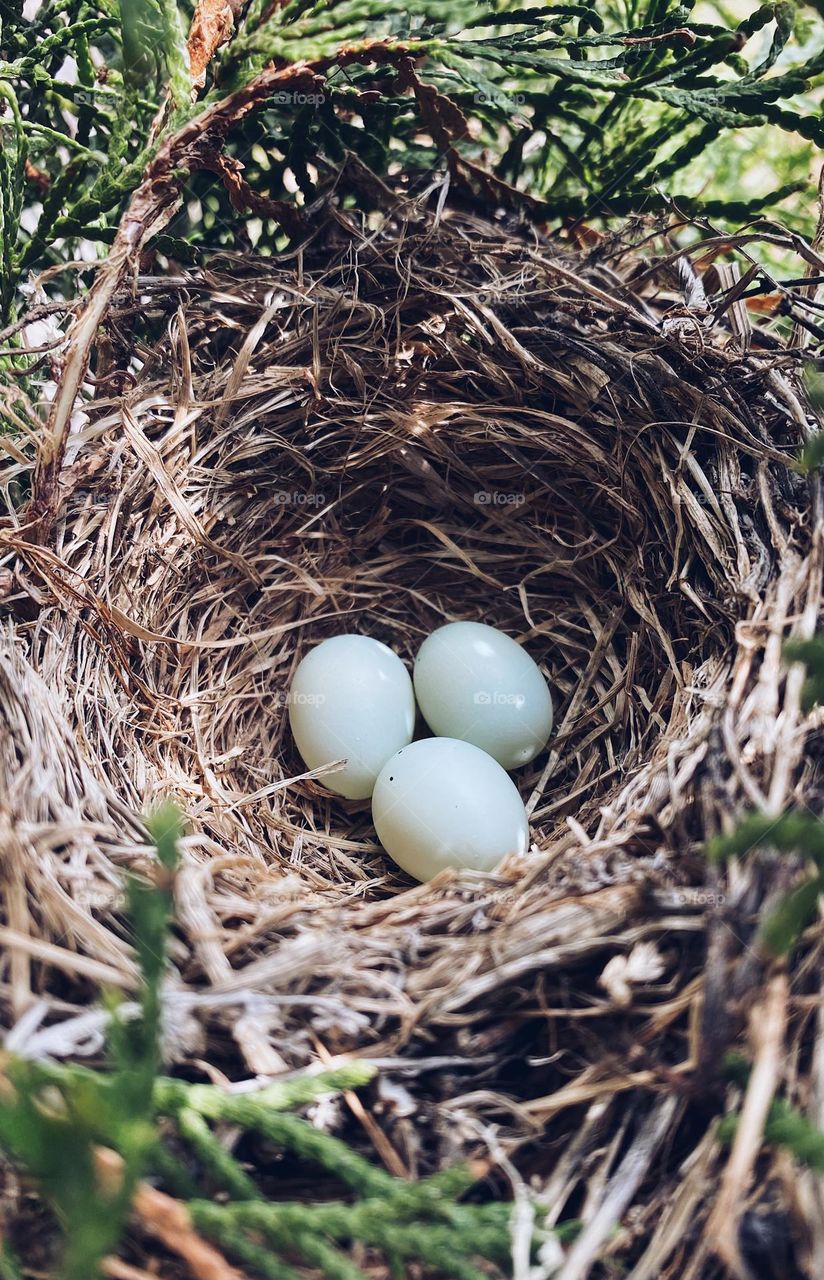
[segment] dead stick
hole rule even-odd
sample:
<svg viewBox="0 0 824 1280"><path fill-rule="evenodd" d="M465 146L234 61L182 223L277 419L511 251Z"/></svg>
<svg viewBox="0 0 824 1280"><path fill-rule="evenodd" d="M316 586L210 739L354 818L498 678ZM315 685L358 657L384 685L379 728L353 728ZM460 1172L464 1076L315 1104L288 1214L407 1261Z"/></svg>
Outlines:
<svg viewBox="0 0 824 1280"><path fill-rule="evenodd" d="M343 1090L343 1097L353 1114L359 1121L367 1133L382 1161L390 1173L397 1177L409 1180L410 1174L391 1142L372 1116L362 1104L357 1094L352 1090ZM312 1039L321 1061L328 1067L333 1059L323 1044L313 1034Z"/></svg>
<svg viewBox="0 0 824 1280"><path fill-rule="evenodd" d="M762 1144L765 1123L780 1077L787 1016L788 982L786 972L780 971L771 978L764 1001L753 1010L750 1026L752 1040L755 1046L755 1059L730 1156L723 1174L720 1191L713 1211L708 1222L706 1236L708 1244L737 1280L751 1280L740 1251L739 1226L744 1200L750 1185L755 1161Z"/></svg>
<svg viewBox="0 0 824 1280"><path fill-rule="evenodd" d="M673 1094L660 1099L651 1110L637 1137L612 1177L595 1212L578 1236L557 1276L557 1280L585 1280L596 1262L606 1241L620 1222L636 1191L647 1174L679 1108L679 1099Z"/></svg>

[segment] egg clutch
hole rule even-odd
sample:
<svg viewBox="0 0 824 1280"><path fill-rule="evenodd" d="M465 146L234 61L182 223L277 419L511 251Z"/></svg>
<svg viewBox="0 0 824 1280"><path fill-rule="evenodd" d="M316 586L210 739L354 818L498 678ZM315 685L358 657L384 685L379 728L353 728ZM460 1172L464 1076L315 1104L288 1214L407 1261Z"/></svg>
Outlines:
<svg viewBox="0 0 824 1280"><path fill-rule="evenodd" d="M509 853L525 853L529 843L528 819L520 794L507 772L531 761L544 747L552 730L553 710L549 689L536 663L517 642L492 626L464 620L438 628L420 646L411 678L401 659L383 643L364 635L344 633L321 642L304 657L295 672L288 699L290 724L299 753L310 770L345 762L322 780L329 789L347 799L372 799L373 822L383 848L405 872L424 882L446 867L491 871ZM413 741L416 703L434 737Z"/></svg>

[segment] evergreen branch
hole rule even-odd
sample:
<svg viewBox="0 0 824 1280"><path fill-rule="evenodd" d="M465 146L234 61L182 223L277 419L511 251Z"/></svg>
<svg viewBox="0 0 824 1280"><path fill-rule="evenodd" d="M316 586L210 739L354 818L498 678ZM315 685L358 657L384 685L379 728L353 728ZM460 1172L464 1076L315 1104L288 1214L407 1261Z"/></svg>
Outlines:
<svg viewBox="0 0 824 1280"><path fill-rule="evenodd" d="M824 890L824 877L817 875L807 878L785 895L779 904L771 910L762 923L760 932L765 949L772 955L776 957L789 953L807 927L816 917L819 898Z"/></svg>
<svg viewBox="0 0 824 1280"><path fill-rule="evenodd" d="M819 865L824 867L824 822L808 812L788 811L779 817L765 814L752 814L745 818L730 835L713 838L708 847L708 856L714 861L725 860L734 856L741 856L765 845L771 846L783 852L802 851Z"/></svg>
<svg viewBox="0 0 824 1280"><path fill-rule="evenodd" d="M201 1164L217 1185L227 1192L236 1200L250 1200L259 1198L260 1194L255 1185L231 1154L222 1145L200 1113L185 1107L176 1111L175 1118L181 1137L186 1141Z"/></svg>
<svg viewBox="0 0 824 1280"><path fill-rule="evenodd" d="M65 55L67 49L75 46L78 36L83 35L87 38L94 38L105 34L114 28L114 21L107 17L86 19L58 29L41 41L37 47L37 53L11 62L0 61L0 80L10 81L18 79L23 80L30 78L41 87L49 82L50 78L42 68L48 56L56 54Z"/></svg>
<svg viewBox="0 0 824 1280"><path fill-rule="evenodd" d="M804 663L807 667L807 677L802 695L802 705L804 710L809 711L815 706L824 703L824 636L818 635L807 641L799 641L789 642L785 647L785 657L787 661ZM802 455L801 470L807 472L824 463L824 456L816 460L821 454L824 437L817 435L811 440Z"/></svg>
<svg viewBox="0 0 824 1280"><path fill-rule="evenodd" d="M194 1200L188 1207L194 1223L205 1235L226 1240L226 1228L261 1236L279 1251L291 1251L306 1262L323 1266L327 1275L333 1275L334 1257L325 1241L333 1241L339 1245L359 1241L406 1262L420 1260L451 1280L481 1280L483 1273L470 1260L473 1256L505 1261L509 1246L506 1232L483 1224L479 1216L469 1211L460 1223L443 1226L428 1221L424 1231L419 1223L409 1224L397 1220L392 1197L363 1199L352 1204L326 1203L310 1205L290 1202L218 1204ZM340 1270L341 1280L353 1280L357 1273ZM322 1254L317 1251L318 1239L324 1239Z"/></svg>
<svg viewBox="0 0 824 1280"><path fill-rule="evenodd" d="M326 171L351 150L380 173L396 162L411 170L438 157L420 143L428 85L482 131L476 139L450 137L447 158L454 182L481 189L474 158L484 152L497 158L492 167L515 188L529 186L543 217L578 216L572 211L613 208L619 216L637 199L648 210L667 207L655 186L671 183L697 163L714 129L779 128L804 144L824 144L824 128L816 114L798 105L798 98L824 69L824 38L813 44L810 57L792 59L793 21L789 4L764 4L740 23L690 21L689 9L668 0L651 0L639 22L626 24L580 0L528 9L494 5L488 0L419 0L375 6L375 0L290 0L280 8L253 0L233 37L212 59L213 82L194 105L180 8L175 0L45 0L32 23L38 44L35 54L14 6L0 0L0 12L8 13L0 80L15 87L33 155L50 185L34 232L18 232L11 278L74 253L73 245L89 236L105 241L162 145L234 94L247 95L248 107L215 142L221 150L230 134L244 164L253 143L269 152L262 193L246 175L243 200L230 182L220 215L222 245L234 241L241 206L296 231L302 220L288 213L287 168L292 170L307 201L317 198L312 171ZM294 99L257 96L256 83L274 63L278 72L311 66L321 101L307 107ZM712 190L703 201L677 200L682 208L738 220L777 202L775 195L723 200ZM741 52L772 24L767 52L751 65ZM208 234L179 216L175 239L208 243ZM76 58L78 85L59 82L60 65L68 52ZM56 165L54 153L65 144L86 161L86 167ZM262 144L249 113L265 113L268 127ZM227 174L229 162L213 155L203 170ZM410 58L416 66L417 91L402 68ZM75 134L66 128L65 106L77 114ZM186 181L195 194L200 189L195 162ZM790 181L779 183L781 199L799 187ZM682 145L663 153L668 139L686 135ZM640 107L647 113L642 135L636 126ZM361 114L367 127L353 127L352 116ZM96 71L105 47L105 76ZM616 188L619 202L602 200Z"/></svg>
<svg viewBox="0 0 824 1280"><path fill-rule="evenodd" d="M211 1239L229 1254L268 1280L302 1280L301 1274L280 1256L250 1237L245 1231L219 1213L209 1211L215 1207L208 1202L194 1202L188 1207L194 1225L203 1235Z"/></svg>
<svg viewBox="0 0 824 1280"><path fill-rule="evenodd" d="M801 1164L819 1173L824 1172L824 1134L786 1101L780 1098L774 1100L765 1128L765 1139L767 1143L788 1149Z"/></svg>
<svg viewBox="0 0 824 1280"><path fill-rule="evenodd" d="M254 1126L258 1118L304 1106L329 1093L362 1087L374 1078L375 1071L367 1061L355 1061L344 1066L313 1074L305 1073L283 1081L273 1082L252 1094L233 1094L210 1086L163 1078L156 1083L155 1102L160 1112L170 1112L182 1105L212 1120Z"/></svg>
<svg viewBox="0 0 824 1280"><path fill-rule="evenodd" d="M10 85L0 81L0 102L7 101L11 112L11 129L0 121L0 267L0 317L9 318L13 304L16 268L16 249L22 209L25 168L27 152L24 124L16 96ZM11 140L7 145L4 136L11 131Z"/></svg>

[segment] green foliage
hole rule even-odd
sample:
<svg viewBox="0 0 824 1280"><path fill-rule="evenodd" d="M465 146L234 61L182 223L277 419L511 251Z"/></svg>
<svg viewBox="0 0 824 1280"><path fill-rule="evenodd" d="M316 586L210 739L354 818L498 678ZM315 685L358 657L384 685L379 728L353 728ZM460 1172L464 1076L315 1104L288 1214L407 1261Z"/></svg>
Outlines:
<svg viewBox="0 0 824 1280"><path fill-rule="evenodd" d="M771 1101L764 1130L764 1141L769 1145L787 1149L800 1164L819 1173L824 1172L824 1134L783 1098L777 1097ZM743 1088L747 1083L750 1071L749 1064L739 1055L729 1055L726 1064L727 1074L731 1080ZM722 1117L717 1133L719 1141L727 1145L733 1142L740 1118L735 1112Z"/></svg>
<svg viewBox="0 0 824 1280"><path fill-rule="evenodd" d="M0 240L3 256L2 315L12 314L17 286L28 271L73 258L82 240L107 245L127 199L162 138L216 100L240 88L273 59L285 66L305 61L317 70L316 93L281 92L235 123L226 144L251 190L244 218L211 173L194 174L168 245L244 247L254 237L266 249L283 242L283 226L269 201L308 202L334 182L343 195L349 178L340 165L351 152L382 174L436 167L450 152L454 181L477 186L486 171L499 184L486 190L491 201L508 200L505 184L513 184L545 202L546 217L603 218L678 205L745 220L810 181L802 158L754 188L735 177L723 190L697 162L724 135L734 149L749 130L784 132L792 143L770 147L773 154L800 156L824 141L824 127L811 89L824 73L824 26L814 7L769 2L737 21L719 7L698 11L678 0L608 0L519 7L510 0L323 0L253 1L239 19L235 35L214 57L200 102L192 103L184 35L192 13L174 0L45 0L32 21L23 20L21 4L0 2ZM73 59L77 74L66 74L66 58Z"/></svg>
<svg viewBox="0 0 824 1280"><path fill-rule="evenodd" d="M25 186L25 164L27 155L23 121L15 93L10 85L0 80L0 104L5 103L11 123L0 126L0 186L0 316L8 313L14 294L16 275L15 246L19 233Z"/></svg>
<svg viewBox="0 0 824 1280"><path fill-rule="evenodd" d="M6 1056L0 1076L0 1148L36 1182L65 1233L61 1280L94 1280L105 1255L117 1249L126 1228L130 1204L138 1179L148 1174L184 1200L194 1227L254 1273L271 1280L297 1280L296 1265L309 1265L331 1280L364 1280L365 1274L350 1259L350 1247L355 1241L382 1255L399 1278L416 1262L452 1280L483 1280L488 1262L505 1269L509 1258L511 1205L462 1203L475 1177L466 1167L456 1167L414 1183L391 1176L337 1138L291 1112L321 1097L368 1084L375 1070L365 1061L322 1072L300 1074L247 1094L161 1075L159 1048L162 980L181 825L178 810L166 805L147 823L157 854L153 880L128 879L128 904L142 977L138 1017L122 1018L113 999L108 1071ZM227 1128L259 1136L334 1176L345 1187L345 1198L318 1203L267 1199L261 1184L224 1142ZM111 1148L123 1159L121 1178L102 1177L98 1148ZM1 1280L20 1280L18 1266L7 1244L0 1258ZM575 1234L577 1223L562 1227L562 1235ZM536 1248L546 1235L536 1230Z"/></svg>
<svg viewBox="0 0 824 1280"><path fill-rule="evenodd" d="M146 84L168 83L179 105L185 102L188 92L188 74L182 18L177 6L168 0L120 0L120 27L123 81L128 94L138 96Z"/></svg>
<svg viewBox="0 0 824 1280"><path fill-rule="evenodd" d="M160 985L164 970L165 940L172 905L168 879L175 870L179 817L175 809L163 808L149 824L165 880L154 886L131 876L126 893L143 975L139 1017L121 1021L114 1000L109 1001L112 1012L110 1046L112 1067L107 1074L54 1069L42 1064L12 1057L6 1059L0 1083L0 1146L35 1179L66 1233L62 1280L88 1280L98 1274L98 1262L119 1242L134 1187L156 1142L154 1099L160 1020ZM123 1158L123 1176L114 1188L101 1182L95 1160L95 1148L102 1145L117 1150Z"/></svg>
<svg viewBox="0 0 824 1280"><path fill-rule="evenodd" d="M799 470L806 475L824 465L824 432L819 432L805 446L798 463ZM821 400L820 391L813 403L819 411L824 405ZM816 644L812 640L810 644ZM797 660L804 660L802 657Z"/></svg>
<svg viewBox="0 0 824 1280"><path fill-rule="evenodd" d="M803 691L802 698L804 709L808 710L824 702L824 635L818 635L807 641L791 642L785 646L785 656L788 661L805 663L807 667L807 678Z"/></svg>
<svg viewBox="0 0 824 1280"><path fill-rule="evenodd" d="M815 919L819 894L824 893L824 821L808 813L789 811L779 816L754 814L744 819L730 835L715 838L708 847L708 856L715 861L743 855L759 847L769 847L779 851L802 854L815 867L762 919L759 930L759 940L765 951L774 956L786 955L798 941L806 927Z"/></svg>

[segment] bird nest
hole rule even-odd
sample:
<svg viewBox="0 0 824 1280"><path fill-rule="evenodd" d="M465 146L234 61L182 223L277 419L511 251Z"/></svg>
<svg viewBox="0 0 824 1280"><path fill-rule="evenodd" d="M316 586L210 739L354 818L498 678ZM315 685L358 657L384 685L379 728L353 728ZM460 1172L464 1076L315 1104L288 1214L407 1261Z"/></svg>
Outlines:
<svg viewBox="0 0 824 1280"><path fill-rule="evenodd" d="M3 995L21 1047L59 1055L96 1054L105 1016L86 1009L101 983L131 989L136 975L120 901L123 868L145 869L150 853L140 815L171 795L188 822L167 991L169 1061L208 1061L231 1077L277 1073L329 1055L369 1055L383 1068L368 1107L382 1154L416 1174L483 1147L504 1151L560 1218L579 1216L585 1225L565 1264L577 1278L613 1255L639 1279L686 1274L723 1165L705 1098L761 990L762 960L749 947L759 907L779 874L767 858L723 881L706 866L704 843L747 807L779 808L812 792L798 670L782 667L782 638L813 630L822 572L813 516L820 495L790 465L811 427L793 372L798 352L714 318L700 274L679 253L635 254L607 241L585 256L454 208L443 214L403 201L381 220L333 210L300 251L283 257L214 257L206 270L139 275L116 291L97 341L94 387L73 427L57 478L41 464L27 508L9 510L2 532L6 618L0 661L0 754L6 921ZM297 663L313 644L344 631L382 639L409 664L428 632L452 619L480 619L521 641L553 687L557 723L546 752L514 775L530 814L531 849L490 874L453 871L414 885L380 850L365 802L344 802L304 770L289 733L285 698ZM17 484L31 464L22 453L9 473Z"/></svg>

